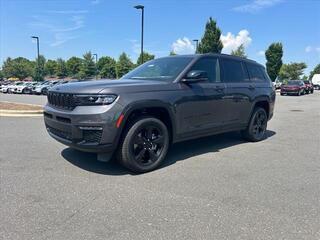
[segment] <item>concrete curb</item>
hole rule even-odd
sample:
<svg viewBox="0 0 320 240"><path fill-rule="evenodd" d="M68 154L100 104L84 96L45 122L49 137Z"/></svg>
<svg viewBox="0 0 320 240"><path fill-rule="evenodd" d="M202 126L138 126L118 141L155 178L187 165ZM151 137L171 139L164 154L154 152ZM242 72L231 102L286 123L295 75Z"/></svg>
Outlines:
<svg viewBox="0 0 320 240"><path fill-rule="evenodd" d="M0 109L0 114L21 114L19 115L24 114L43 114L43 110L6 110Z"/></svg>
<svg viewBox="0 0 320 240"><path fill-rule="evenodd" d="M41 117L44 115L40 114L14 114L0 113L0 117Z"/></svg>

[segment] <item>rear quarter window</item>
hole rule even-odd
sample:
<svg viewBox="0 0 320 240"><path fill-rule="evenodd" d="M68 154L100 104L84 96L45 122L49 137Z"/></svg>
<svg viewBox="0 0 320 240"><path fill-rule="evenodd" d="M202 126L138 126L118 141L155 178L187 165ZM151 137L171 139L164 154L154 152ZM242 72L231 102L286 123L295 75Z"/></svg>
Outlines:
<svg viewBox="0 0 320 240"><path fill-rule="evenodd" d="M249 74L251 81L258 82L264 82L268 79L265 72L264 68L258 65L249 63L246 63Z"/></svg>

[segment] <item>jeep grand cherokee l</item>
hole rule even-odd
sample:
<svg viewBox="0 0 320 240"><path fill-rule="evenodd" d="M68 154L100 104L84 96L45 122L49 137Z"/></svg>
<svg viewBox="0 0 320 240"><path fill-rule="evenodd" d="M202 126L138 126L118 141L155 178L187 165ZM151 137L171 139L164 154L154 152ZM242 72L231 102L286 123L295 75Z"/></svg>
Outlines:
<svg viewBox="0 0 320 240"><path fill-rule="evenodd" d="M251 60L222 54L205 54L203 55L184 55L161 58L147 62L133 70L119 80L109 80L89 81L67 84L53 87L48 93L48 102L45 107L44 116L45 125L49 134L58 141L66 145L79 150L98 153L98 158L116 156L120 163L131 170L137 172L145 172L150 171L158 167L164 159L171 144L177 142L230 131L241 131L244 138L250 141L259 141L264 139L268 121L273 115L275 99L275 92L272 84L263 66Z"/></svg>

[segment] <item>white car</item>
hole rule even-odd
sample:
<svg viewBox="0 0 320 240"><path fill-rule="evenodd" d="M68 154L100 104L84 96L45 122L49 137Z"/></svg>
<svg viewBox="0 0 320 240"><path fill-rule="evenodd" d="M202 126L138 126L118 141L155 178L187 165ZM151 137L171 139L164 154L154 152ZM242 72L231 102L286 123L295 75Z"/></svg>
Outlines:
<svg viewBox="0 0 320 240"><path fill-rule="evenodd" d="M22 82L18 82L18 83L9 84L5 86L2 87L1 91L4 93L12 93L15 87L18 85L22 84Z"/></svg>
<svg viewBox="0 0 320 240"><path fill-rule="evenodd" d="M19 85L18 85L14 88L13 93L24 94L31 93L31 87L36 83L34 82L24 82L23 84Z"/></svg>

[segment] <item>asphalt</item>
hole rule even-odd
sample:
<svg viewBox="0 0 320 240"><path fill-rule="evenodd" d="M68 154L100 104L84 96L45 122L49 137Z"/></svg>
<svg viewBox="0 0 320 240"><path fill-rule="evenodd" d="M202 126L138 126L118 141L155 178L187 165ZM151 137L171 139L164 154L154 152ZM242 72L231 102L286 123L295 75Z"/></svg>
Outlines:
<svg viewBox="0 0 320 240"><path fill-rule="evenodd" d="M81 239L232 239L320 239L320 112L319 108L320 92L300 97L290 96L277 96L275 115L269 124L268 138L261 142L251 143L242 141L237 132L181 143L173 146L162 168L146 174L134 175L114 163L100 163L95 160L95 155L76 151L68 148L51 139L46 132L41 118L11 118L1 117L0 142L0 239L52 239L56 240Z"/></svg>
<svg viewBox="0 0 320 240"><path fill-rule="evenodd" d="M47 101L47 97L43 95L33 95L15 94L6 94L0 93L0 101L6 101L13 102L30 104L41 105L45 105Z"/></svg>

